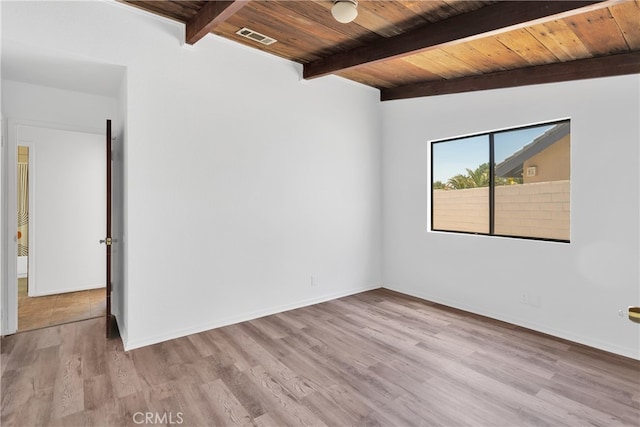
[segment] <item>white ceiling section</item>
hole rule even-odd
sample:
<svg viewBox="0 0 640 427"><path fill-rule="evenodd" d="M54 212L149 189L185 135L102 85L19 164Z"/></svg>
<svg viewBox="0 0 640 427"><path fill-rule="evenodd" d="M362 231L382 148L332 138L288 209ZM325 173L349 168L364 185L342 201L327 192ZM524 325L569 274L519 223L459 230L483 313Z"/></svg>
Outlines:
<svg viewBox="0 0 640 427"><path fill-rule="evenodd" d="M2 79L11 80L72 91L112 97L118 93L126 67L110 64L94 62L71 56L62 52L45 50L3 38L2 43Z"/></svg>

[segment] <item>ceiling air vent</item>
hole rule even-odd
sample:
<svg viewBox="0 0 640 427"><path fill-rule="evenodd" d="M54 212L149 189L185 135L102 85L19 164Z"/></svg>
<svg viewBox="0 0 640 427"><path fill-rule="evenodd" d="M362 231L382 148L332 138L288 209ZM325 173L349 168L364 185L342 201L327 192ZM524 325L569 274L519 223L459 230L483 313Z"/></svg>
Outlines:
<svg viewBox="0 0 640 427"><path fill-rule="evenodd" d="M265 45L269 45L278 41L274 39L252 30L245 27L237 31L236 34Z"/></svg>

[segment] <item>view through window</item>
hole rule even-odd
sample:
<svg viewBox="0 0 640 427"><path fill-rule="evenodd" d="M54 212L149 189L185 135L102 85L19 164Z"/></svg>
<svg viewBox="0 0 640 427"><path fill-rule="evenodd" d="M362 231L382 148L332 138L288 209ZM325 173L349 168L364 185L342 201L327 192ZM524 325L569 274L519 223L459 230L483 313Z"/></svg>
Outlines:
<svg viewBox="0 0 640 427"><path fill-rule="evenodd" d="M431 228L435 231L446 231L540 239L569 242L570 236L570 124L569 120L471 136L431 142Z"/></svg>

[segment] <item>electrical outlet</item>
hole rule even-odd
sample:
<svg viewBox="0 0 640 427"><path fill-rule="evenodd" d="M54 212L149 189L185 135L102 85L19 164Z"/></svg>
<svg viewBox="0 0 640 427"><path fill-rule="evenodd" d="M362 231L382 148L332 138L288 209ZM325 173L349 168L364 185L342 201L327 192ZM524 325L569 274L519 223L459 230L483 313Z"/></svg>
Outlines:
<svg viewBox="0 0 640 427"><path fill-rule="evenodd" d="M317 277L313 275L311 277L311 286L314 287L318 285Z"/></svg>
<svg viewBox="0 0 640 427"><path fill-rule="evenodd" d="M540 305L540 296L531 294L529 292L523 291L520 296L520 302L525 305L528 305L534 307L539 307Z"/></svg>

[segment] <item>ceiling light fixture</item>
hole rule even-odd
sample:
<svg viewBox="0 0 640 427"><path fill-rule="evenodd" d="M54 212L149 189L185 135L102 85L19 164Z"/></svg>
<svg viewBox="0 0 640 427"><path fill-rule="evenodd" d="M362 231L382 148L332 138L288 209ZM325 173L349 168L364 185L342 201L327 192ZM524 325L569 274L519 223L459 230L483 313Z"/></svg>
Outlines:
<svg viewBox="0 0 640 427"><path fill-rule="evenodd" d="M335 0L331 10L332 15L338 22L343 23L347 23L352 22L356 18L358 14L357 7L357 0Z"/></svg>

